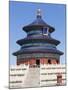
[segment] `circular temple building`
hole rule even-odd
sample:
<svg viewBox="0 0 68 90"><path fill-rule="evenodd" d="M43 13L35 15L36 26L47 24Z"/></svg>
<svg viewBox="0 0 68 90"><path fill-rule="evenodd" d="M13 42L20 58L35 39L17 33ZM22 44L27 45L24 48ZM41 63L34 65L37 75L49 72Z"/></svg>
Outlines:
<svg viewBox="0 0 68 90"><path fill-rule="evenodd" d="M41 11L39 8L37 11L36 20L32 22L32 23L28 25L23 27L23 30L27 33L27 37L23 39L17 41L17 45L18 43L21 47L19 51L13 53L13 55L17 56L17 65L23 64L28 65L29 63L29 66L40 66L42 64L60 64L60 55L63 55L63 52L62 52L58 50L57 50L56 46L60 44L60 41L56 40L57 39L52 38L51 33L53 33L55 30L55 28L49 25L45 22L44 22L42 18Z"/></svg>

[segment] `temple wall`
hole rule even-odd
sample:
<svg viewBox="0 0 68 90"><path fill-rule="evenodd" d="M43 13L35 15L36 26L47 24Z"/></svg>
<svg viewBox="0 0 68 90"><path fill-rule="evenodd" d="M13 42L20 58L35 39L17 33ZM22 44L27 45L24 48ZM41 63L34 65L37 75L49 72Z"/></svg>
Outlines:
<svg viewBox="0 0 68 90"><path fill-rule="evenodd" d="M37 67L33 68L29 68L29 65L22 65L16 66L18 65L14 66L10 66L10 83L9 84L10 88L16 88L31 87L35 87L33 86L37 87L46 86L50 86L54 85L52 86L57 85L66 85L66 70L65 65L59 65L61 64L55 65L43 65L41 64L39 68Z"/></svg>
<svg viewBox="0 0 68 90"><path fill-rule="evenodd" d="M42 86L46 86L59 85L65 85L66 83L66 72L65 65L59 65L61 64L56 65L52 64L54 65L41 65L40 68L40 85Z"/></svg>
<svg viewBox="0 0 68 90"><path fill-rule="evenodd" d="M23 59L17 60L17 65L23 64L28 65L28 64L31 65L36 65L36 60L38 59L33 58L31 59L25 59L27 60ZM37 58L40 60L40 64L49 64L48 60L50 59L52 65L53 64L59 64L61 62L59 60L52 58ZM57 61L58 61L58 62L57 63Z"/></svg>

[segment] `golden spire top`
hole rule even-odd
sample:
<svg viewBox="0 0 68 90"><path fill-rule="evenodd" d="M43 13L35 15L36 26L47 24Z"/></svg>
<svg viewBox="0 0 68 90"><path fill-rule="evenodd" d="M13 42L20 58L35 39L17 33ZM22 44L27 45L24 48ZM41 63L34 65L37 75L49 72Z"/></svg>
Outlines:
<svg viewBox="0 0 68 90"><path fill-rule="evenodd" d="M41 17L41 9L37 9L37 17Z"/></svg>

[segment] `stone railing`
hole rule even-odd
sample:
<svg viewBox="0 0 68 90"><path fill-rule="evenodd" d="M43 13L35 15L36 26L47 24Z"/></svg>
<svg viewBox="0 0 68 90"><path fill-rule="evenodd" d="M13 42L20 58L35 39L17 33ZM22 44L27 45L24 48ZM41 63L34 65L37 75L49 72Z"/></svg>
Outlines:
<svg viewBox="0 0 68 90"><path fill-rule="evenodd" d="M35 66L37 65L33 66L26 65L12 66L10 68L10 81L9 85L10 83L10 88L19 88L28 87L26 86L30 87L30 85L31 85L31 87L37 85L36 86L36 88L38 84L39 88L41 86L45 86L60 85L65 85L66 83L66 70L65 65L59 65L61 64L57 65L58 64L54 65L45 65L41 64L40 66ZM28 85L25 85L30 82L35 82L36 79L37 81L39 82L35 83L35 85L33 85L32 84ZM33 76L31 77L32 79L31 78L30 80L30 76ZM35 78L38 77L40 78ZM28 77L28 82L27 80ZM36 73L37 71L37 75ZM40 81L38 81L39 79ZM33 72L35 73L32 73ZM33 79L34 78L34 81Z"/></svg>

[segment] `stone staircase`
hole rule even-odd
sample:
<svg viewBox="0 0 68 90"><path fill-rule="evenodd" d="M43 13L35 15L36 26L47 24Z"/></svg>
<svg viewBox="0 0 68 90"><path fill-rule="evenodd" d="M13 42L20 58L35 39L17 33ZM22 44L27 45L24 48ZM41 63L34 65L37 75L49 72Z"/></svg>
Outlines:
<svg viewBox="0 0 68 90"><path fill-rule="evenodd" d="M40 68L38 67L30 67L28 72L24 83L24 87L39 87L40 85Z"/></svg>

